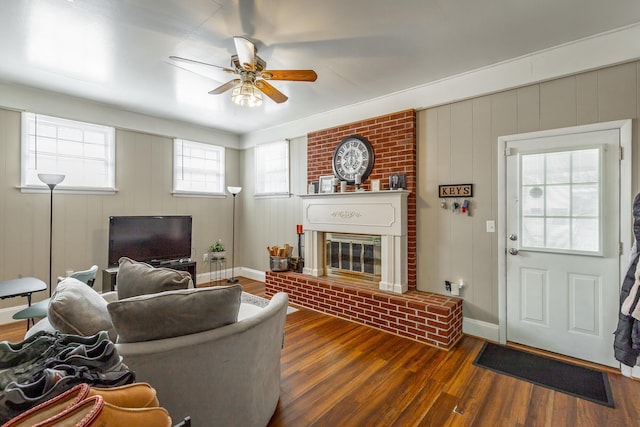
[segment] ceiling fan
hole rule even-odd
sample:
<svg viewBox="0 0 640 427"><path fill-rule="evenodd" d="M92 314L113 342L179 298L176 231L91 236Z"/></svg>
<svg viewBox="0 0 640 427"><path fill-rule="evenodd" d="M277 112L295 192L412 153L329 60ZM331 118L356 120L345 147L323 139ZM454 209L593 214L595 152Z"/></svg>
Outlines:
<svg viewBox="0 0 640 427"><path fill-rule="evenodd" d="M277 103L283 103L289 98L273 86L267 80L305 81L312 82L317 79L317 74L312 70L267 70L265 61L257 55L257 48L253 42L243 37L234 37L234 43L237 54L231 56L231 67L224 67L195 60L176 56L170 56L171 60L214 67L239 76L210 91L209 94L218 95L232 89L232 100L237 104L245 106L259 106L262 102L263 93Z"/></svg>

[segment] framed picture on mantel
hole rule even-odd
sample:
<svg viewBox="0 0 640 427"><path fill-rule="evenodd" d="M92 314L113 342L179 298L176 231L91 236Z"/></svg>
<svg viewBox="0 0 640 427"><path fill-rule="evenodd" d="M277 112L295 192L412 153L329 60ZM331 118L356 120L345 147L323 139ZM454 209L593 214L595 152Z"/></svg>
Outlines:
<svg viewBox="0 0 640 427"><path fill-rule="evenodd" d="M326 176L320 176L319 181L319 193L332 193L333 191L333 184L334 176L332 175L328 175Z"/></svg>

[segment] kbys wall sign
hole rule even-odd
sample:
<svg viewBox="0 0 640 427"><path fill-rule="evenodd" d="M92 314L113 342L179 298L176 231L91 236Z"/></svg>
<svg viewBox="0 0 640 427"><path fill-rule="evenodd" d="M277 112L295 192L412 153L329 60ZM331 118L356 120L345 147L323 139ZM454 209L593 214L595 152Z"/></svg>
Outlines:
<svg viewBox="0 0 640 427"><path fill-rule="evenodd" d="M455 184L453 185L439 185L439 197L442 198L469 197L473 197L473 184Z"/></svg>

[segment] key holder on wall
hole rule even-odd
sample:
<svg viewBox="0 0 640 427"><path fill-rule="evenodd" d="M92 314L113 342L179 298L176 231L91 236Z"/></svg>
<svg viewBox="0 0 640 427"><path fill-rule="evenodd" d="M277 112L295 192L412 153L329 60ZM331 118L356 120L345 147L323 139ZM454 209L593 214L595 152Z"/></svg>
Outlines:
<svg viewBox="0 0 640 427"><path fill-rule="evenodd" d="M440 205L442 209L447 209L451 208L451 213L458 213L467 214L467 216L471 216L471 202L470 200L473 196L473 184L454 184L452 185L439 185L439 196L441 200ZM450 203L447 203L447 199L456 199ZM461 203L460 203L459 199L463 199Z"/></svg>

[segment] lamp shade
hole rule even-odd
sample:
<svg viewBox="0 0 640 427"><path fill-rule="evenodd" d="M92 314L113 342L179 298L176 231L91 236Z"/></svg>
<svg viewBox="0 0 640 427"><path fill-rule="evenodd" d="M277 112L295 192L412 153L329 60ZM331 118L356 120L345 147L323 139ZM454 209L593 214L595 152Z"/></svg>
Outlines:
<svg viewBox="0 0 640 427"><path fill-rule="evenodd" d="M228 190L230 194L234 195L234 196L241 192L242 188L243 187L240 187L228 186L227 189Z"/></svg>
<svg viewBox="0 0 640 427"><path fill-rule="evenodd" d="M55 174L45 173L41 173L37 175L40 180L51 188L53 188L64 180L65 176L64 174Z"/></svg>

